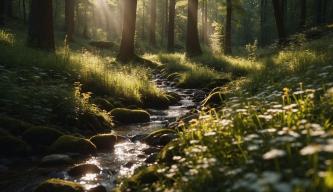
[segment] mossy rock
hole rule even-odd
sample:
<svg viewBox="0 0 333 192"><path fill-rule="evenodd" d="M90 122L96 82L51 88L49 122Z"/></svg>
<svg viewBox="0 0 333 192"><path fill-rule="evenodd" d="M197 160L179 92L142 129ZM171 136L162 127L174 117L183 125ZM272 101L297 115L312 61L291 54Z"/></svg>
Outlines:
<svg viewBox="0 0 333 192"><path fill-rule="evenodd" d="M1 116L0 114L0 127L14 135L19 135L26 131L28 129L32 127L34 127L35 126L31 124L17 119L6 116Z"/></svg>
<svg viewBox="0 0 333 192"><path fill-rule="evenodd" d="M100 108L104 110L109 111L115 108L115 107L109 100L99 97L94 99L93 98L93 103Z"/></svg>
<svg viewBox="0 0 333 192"><path fill-rule="evenodd" d="M77 183L63 180L59 179L49 179L38 186L36 190L33 192L84 192L84 190L83 186Z"/></svg>
<svg viewBox="0 0 333 192"><path fill-rule="evenodd" d="M98 150L102 150L102 151L106 150L110 150L114 149L114 145L119 142L125 141L126 139L125 137L119 136L112 134L101 134L94 136L91 138L90 139L91 142L96 145L97 149Z"/></svg>
<svg viewBox="0 0 333 192"><path fill-rule="evenodd" d="M171 105L177 104L180 100L181 98L178 94L169 92L164 95L158 96L147 96L144 98L143 99L144 106L147 107L157 109L166 109Z"/></svg>
<svg viewBox="0 0 333 192"><path fill-rule="evenodd" d="M1 150L0 156L6 157L9 156L23 156L28 154L30 149L29 145L20 139L16 137L10 136L1 136L0 139L0 152Z"/></svg>
<svg viewBox="0 0 333 192"><path fill-rule="evenodd" d="M212 105L218 105L223 103L225 99L225 94L219 91L218 92L214 92L209 95L203 102L204 107L205 106Z"/></svg>
<svg viewBox="0 0 333 192"><path fill-rule="evenodd" d="M81 114L78 119L77 124L76 126L80 129L83 130L87 130L92 132L95 133L101 132L106 130L110 130L112 126L111 119L112 118L107 117L101 113L94 113L86 112L88 113Z"/></svg>
<svg viewBox="0 0 333 192"><path fill-rule="evenodd" d="M122 108L118 108L111 111L111 115L113 116L113 120L116 122L123 124L139 123L143 123L151 121L150 120L150 115L147 111L141 110L133 110Z"/></svg>
<svg viewBox="0 0 333 192"><path fill-rule="evenodd" d="M93 143L86 139L78 137L67 135L63 135L65 136L62 136L55 141L50 148L50 152L57 153L69 153L88 154L94 154L96 151L96 147Z"/></svg>
<svg viewBox="0 0 333 192"><path fill-rule="evenodd" d="M63 133L55 129L46 127L33 127L35 128L31 128L24 132L23 137L23 138L25 141L33 146L41 146L41 145L45 146L50 145L56 141L57 139L63 135Z"/></svg>
<svg viewBox="0 0 333 192"><path fill-rule="evenodd" d="M159 168L155 165L153 165L151 166L140 169L139 168L136 172L129 180L130 183L141 184L151 184L155 182L159 179L157 171L158 169Z"/></svg>

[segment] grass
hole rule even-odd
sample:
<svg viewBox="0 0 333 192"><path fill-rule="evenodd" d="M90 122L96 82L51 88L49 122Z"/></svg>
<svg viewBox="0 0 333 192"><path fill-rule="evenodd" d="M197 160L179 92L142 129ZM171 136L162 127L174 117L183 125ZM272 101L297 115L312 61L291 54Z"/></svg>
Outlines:
<svg viewBox="0 0 333 192"><path fill-rule="evenodd" d="M126 181L120 187L125 189L129 188L139 191L281 191L285 192L326 191L333 191L333 152L332 148L333 133L333 76L333 60L332 33L322 39L306 43L299 47L291 46L283 50L254 62L248 61L247 77L234 81L221 91L228 96L219 108L209 108L202 111L198 119L194 119L188 124L180 124L178 131L179 138L165 147L160 154L160 158L157 170L153 174L159 179L149 184ZM247 69L246 62L235 59L243 69ZM255 72L251 70L253 65L258 66ZM228 58L230 63L235 63L232 58Z"/></svg>
<svg viewBox="0 0 333 192"><path fill-rule="evenodd" d="M111 57L105 57L95 52L84 50L71 50L66 43L58 48L55 54L48 53L38 50L30 49L25 46L25 38L23 34L19 32L7 30L0 30L0 48L1 52L0 59L0 90L0 111L10 116L15 116L24 120L38 124L54 124L61 125L65 123L72 127L79 115L84 113L97 114L101 114L105 117L109 116L100 109L93 105L91 98L103 97L119 106L129 105L144 106L146 101L152 100L165 100L165 94L162 90L158 89L155 84L150 81L150 70L140 65L123 65L118 63Z"/></svg>

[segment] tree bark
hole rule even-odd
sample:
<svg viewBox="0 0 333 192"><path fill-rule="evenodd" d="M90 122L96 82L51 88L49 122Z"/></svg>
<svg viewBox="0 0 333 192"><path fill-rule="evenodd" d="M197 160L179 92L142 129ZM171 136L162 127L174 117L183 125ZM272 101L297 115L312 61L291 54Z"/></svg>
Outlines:
<svg viewBox="0 0 333 192"><path fill-rule="evenodd" d="M284 21L284 17L282 4L280 0L272 0L273 4L275 18L277 30L278 31L279 43L281 45L283 45L285 43L287 35L286 37L286 35Z"/></svg>
<svg viewBox="0 0 333 192"><path fill-rule="evenodd" d="M4 26L5 24L5 4L4 0L0 0L0 26Z"/></svg>
<svg viewBox="0 0 333 192"><path fill-rule="evenodd" d="M137 0L124 0L124 17L123 26L122 37L119 54L118 55L118 60L122 62L127 62L132 60L136 57L134 50L135 31L136 25L136 18Z"/></svg>
<svg viewBox="0 0 333 192"><path fill-rule="evenodd" d="M54 35L53 26L53 17L52 0L32 0L31 3L29 27L28 38L28 45L35 48L39 48L48 51L54 51L55 49Z"/></svg>
<svg viewBox="0 0 333 192"><path fill-rule="evenodd" d="M75 17L74 12L75 14L75 0L65 0L65 21L66 33L67 39L69 42L73 41L74 32L75 28L75 20L74 22Z"/></svg>
<svg viewBox="0 0 333 192"><path fill-rule="evenodd" d="M227 9L226 18L224 42L224 54L228 55L232 54L231 40L232 36L231 38L232 28L231 30L232 24L232 0L227 0Z"/></svg>
<svg viewBox="0 0 333 192"><path fill-rule="evenodd" d="M306 24L307 7L307 1L305 0L299 0L301 1L300 4L300 11L301 9L300 14L300 29L304 29Z"/></svg>
<svg viewBox="0 0 333 192"><path fill-rule="evenodd" d="M169 16L168 33L168 37L167 50L170 52L174 51L175 32L174 30L175 28L175 16L176 0L170 0L169 11Z"/></svg>
<svg viewBox="0 0 333 192"><path fill-rule="evenodd" d="M150 37L149 39L151 47L152 46L156 46L156 19L157 9L156 11L157 7L156 0L151 0L150 7L150 28L149 26L150 32L148 33L150 33L149 37Z"/></svg>
<svg viewBox="0 0 333 192"><path fill-rule="evenodd" d="M186 52L187 56L195 56L200 55L203 53L202 52L199 41L198 26L198 0L188 0L188 16L187 29L186 48Z"/></svg>
<svg viewBox="0 0 333 192"><path fill-rule="evenodd" d="M266 18L267 0L261 0L260 5L260 37L259 44L262 48L263 47L266 45L266 39L267 41L266 36L267 38L266 33L266 26L265 28L266 22Z"/></svg>
<svg viewBox="0 0 333 192"><path fill-rule="evenodd" d="M26 7L26 0L23 0L22 5L23 13L23 17L25 24L27 20L27 17L26 19L27 15L26 10L27 12Z"/></svg>
<svg viewBox="0 0 333 192"><path fill-rule="evenodd" d="M141 30L142 36L142 40L145 40L145 8L146 4L145 6L145 0L142 0L142 32Z"/></svg>
<svg viewBox="0 0 333 192"><path fill-rule="evenodd" d="M2 0L6 2L6 15L11 18L13 18L14 17L13 12L13 0Z"/></svg>
<svg viewBox="0 0 333 192"><path fill-rule="evenodd" d="M321 13L322 9L322 0L316 0L316 18L317 24L322 24L322 11Z"/></svg>

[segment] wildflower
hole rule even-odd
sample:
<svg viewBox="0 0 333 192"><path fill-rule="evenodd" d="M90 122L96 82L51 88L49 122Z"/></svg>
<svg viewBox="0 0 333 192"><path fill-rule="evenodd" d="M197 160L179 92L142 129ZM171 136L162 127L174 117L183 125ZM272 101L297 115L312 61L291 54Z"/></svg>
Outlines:
<svg viewBox="0 0 333 192"><path fill-rule="evenodd" d="M282 150L278 149L273 149L267 152L263 155L263 159L268 160L270 160L282 157L286 155L286 152Z"/></svg>
<svg viewBox="0 0 333 192"><path fill-rule="evenodd" d="M273 128L269 128L267 129L261 130L260 133L273 133L277 132L277 129Z"/></svg>
<svg viewBox="0 0 333 192"><path fill-rule="evenodd" d="M216 132L212 132L214 131L206 133L203 135L207 137L211 136L215 136L216 134Z"/></svg>
<svg viewBox="0 0 333 192"><path fill-rule="evenodd" d="M333 87L329 89L328 90L326 94L326 97L333 97Z"/></svg>
<svg viewBox="0 0 333 192"><path fill-rule="evenodd" d="M180 156L175 156L174 155L173 160L178 161L183 158Z"/></svg>
<svg viewBox="0 0 333 192"><path fill-rule="evenodd" d="M302 95L306 92L302 91L297 91L292 94L296 95Z"/></svg>
<svg viewBox="0 0 333 192"><path fill-rule="evenodd" d="M302 150L301 148L300 154L304 156L311 155L315 154L321 151L322 151L322 147L321 145L313 144L311 145L309 145L305 147Z"/></svg>
<svg viewBox="0 0 333 192"><path fill-rule="evenodd" d="M273 119L273 116L271 115L258 115L259 120L260 119L263 119L267 121L269 121Z"/></svg>

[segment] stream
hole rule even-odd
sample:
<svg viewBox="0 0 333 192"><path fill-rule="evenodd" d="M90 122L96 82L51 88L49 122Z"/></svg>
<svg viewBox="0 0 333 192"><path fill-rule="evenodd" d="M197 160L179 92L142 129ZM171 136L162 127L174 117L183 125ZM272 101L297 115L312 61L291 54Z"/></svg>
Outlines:
<svg viewBox="0 0 333 192"><path fill-rule="evenodd" d="M149 164L146 160L150 156L154 154L154 152L149 152L153 147L132 138L142 135L146 135L159 129L168 127L173 122L189 113L191 109L197 108L198 103L194 102L194 96L195 90L189 89L181 89L176 87L174 83L171 82L159 75L156 75L153 80L158 87L164 91L176 93L182 97L179 103L164 110L148 109L151 115L151 121L148 123L138 124L134 124L116 127L112 132L116 134L130 138L129 140L115 145L114 150L107 153L100 153L87 159L80 163L87 164L93 164L98 166L102 171L98 174L87 174L80 178L73 178L68 175L67 169L76 165L63 167L47 168L39 167L37 162L35 166L27 165L28 166L20 165L16 167L7 174L9 175L2 176L0 175L0 191L9 192L32 192L37 184L49 178L59 178L77 182L81 184L88 190L97 186L102 185L110 192L116 185L117 179L131 176L138 167Z"/></svg>

